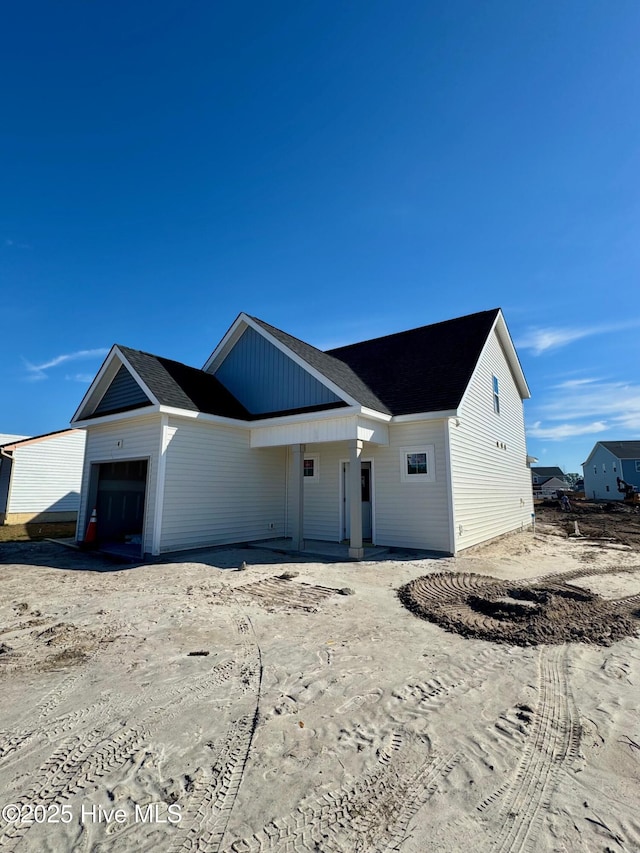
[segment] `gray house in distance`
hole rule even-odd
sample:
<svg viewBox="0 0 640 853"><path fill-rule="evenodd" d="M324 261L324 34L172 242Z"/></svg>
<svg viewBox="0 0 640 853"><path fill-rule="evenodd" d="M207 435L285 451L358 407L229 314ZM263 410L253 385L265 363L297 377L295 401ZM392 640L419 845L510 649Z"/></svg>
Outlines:
<svg viewBox="0 0 640 853"><path fill-rule="evenodd" d="M583 465L585 497L600 500L623 500L624 496L618 489L618 478L623 481L640 489L640 441L632 440L630 441L600 441L596 443Z"/></svg>
<svg viewBox="0 0 640 853"><path fill-rule="evenodd" d="M293 548L303 549L305 539L348 543L351 558L362 559L367 543L433 550L449 554L530 524L532 511L531 476L527 463L522 402L530 393L501 310L495 309L323 352L257 318L241 313L201 369L119 345L113 347L71 421L88 432L77 537L83 540L92 508L97 508L98 540L127 541L150 555L209 545L288 538Z"/></svg>

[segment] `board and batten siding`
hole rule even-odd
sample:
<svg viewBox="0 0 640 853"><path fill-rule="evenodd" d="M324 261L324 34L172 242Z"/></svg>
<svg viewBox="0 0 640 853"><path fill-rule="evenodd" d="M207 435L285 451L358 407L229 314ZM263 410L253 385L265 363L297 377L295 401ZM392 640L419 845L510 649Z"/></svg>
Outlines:
<svg viewBox="0 0 640 853"><path fill-rule="evenodd" d="M248 327L236 343L215 374L221 383L253 414L273 412L339 402L339 398L319 381L252 328Z"/></svg>
<svg viewBox="0 0 640 853"><path fill-rule="evenodd" d="M225 544L283 537L285 524L286 448L250 449L250 430L203 423L172 417L168 424L168 444L166 452L165 485L160 552L173 551L207 545Z"/></svg>
<svg viewBox="0 0 640 853"><path fill-rule="evenodd" d="M45 438L18 447L13 451L12 476L6 511L8 515L42 515L46 513L62 513L74 520L74 513L78 511L85 444L85 435L83 431L72 431Z"/></svg>
<svg viewBox="0 0 640 853"><path fill-rule="evenodd" d="M492 331L459 408L459 418L448 421L454 511L455 551L461 550L508 532L531 525L533 509L531 473L526 463L526 449L523 406L521 397L496 333ZM494 412L493 375L499 379L500 414Z"/></svg>
<svg viewBox="0 0 640 853"><path fill-rule="evenodd" d="M82 499L78 516L77 540L82 542L88 521L88 515L94 507L87 507L92 463L101 463L139 459L148 459L147 480L144 515L143 550L150 553L152 548L159 452L161 435L161 415L154 415L92 426L87 429L85 456L82 478Z"/></svg>
<svg viewBox="0 0 640 853"><path fill-rule="evenodd" d="M449 503L445 453L445 434L444 421L436 420L389 426L389 446L364 443L361 460L372 462L373 521L375 544L450 552ZM318 457L318 477L316 481L304 480L304 538L338 542L341 537L341 480L342 462L348 460L349 452L347 442L306 444L305 457ZM401 447L420 447L428 445L434 446L435 462L435 480L431 482L403 482L401 474L403 461ZM289 492L288 517L292 518L293 510L290 487ZM290 455L288 468L290 478L292 474Z"/></svg>
<svg viewBox="0 0 640 853"><path fill-rule="evenodd" d="M95 410L94 414L102 414L110 412L114 412L152 404L138 383L131 374L125 365L122 364Z"/></svg>

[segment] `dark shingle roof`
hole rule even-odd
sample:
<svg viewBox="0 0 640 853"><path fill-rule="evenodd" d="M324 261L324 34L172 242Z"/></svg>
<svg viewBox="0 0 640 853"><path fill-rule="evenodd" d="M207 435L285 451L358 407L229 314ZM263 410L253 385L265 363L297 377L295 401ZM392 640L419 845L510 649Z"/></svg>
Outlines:
<svg viewBox="0 0 640 853"><path fill-rule="evenodd" d="M539 477L544 477L549 478L556 477L560 479L564 479L564 474L560 468L556 466L546 467L542 467L539 466L530 468L533 474Z"/></svg>
<svg viewBox="0 0 640 853"><path fill-rule="evenodd" d="M363 406L388 414L397 415L452 410L458 407L499 310L495 309L366 341L324 352L256 318L251 318L262 328ZM211 374L175 361L122 346L118 347L161 405L244 420L255 420L272 416L340 407L342 403L253 415Z"/></svg>
<svg viewBox="0 0 640 853"><path fill-rule="evenodd" d="M327 353L349 367L384 404L385 410L395 415L452 410L458 407L499 310L494 309L331 350Z"/></svg>
<svg viewBox="0 0 640 853"><path fill-rule="evenodd" d="M372 390L352 368L345 362L308 344L253 316L253 320L307 363L333 382L362 405L384 413L391 414L391 412Z"/></svg>
<svg viewBox="0 0 640 853"><path fill-rule="evenodd" d="M627 441L604 441L598 442L602 445L610 452L619 459L640 459L640 441L633 440Z"/></svg>
<svg viewBox="0 0 640 853"><path fill-rule="evenodd" d="M250 417L249 413L239 401L213 376L199 369L185 365L179 362L118 345L119 349L153 394L161 404L182 409L233 418L246 419Z"/></svg>

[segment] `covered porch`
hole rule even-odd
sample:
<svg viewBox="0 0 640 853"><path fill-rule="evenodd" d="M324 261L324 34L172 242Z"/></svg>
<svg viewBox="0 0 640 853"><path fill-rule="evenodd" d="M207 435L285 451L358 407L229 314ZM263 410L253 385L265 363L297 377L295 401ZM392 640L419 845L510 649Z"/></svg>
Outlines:
<svg viewBox="0 0 640 853"><path fill-rule="evenodd" d="M288 447L288 503L287 537L271 541L270 546L279 550L313 554L341 559L362 560L387 550L375 548L373 509L374 505L371 462L362 462L374 445L387 445L389 440L387 423L359 415L336 417L335 412L327 413L322 412L294 423L273 425L268 424L252 429L251 447ZM318 536L317 531L305 536L305 486L312 487L313 477L327 478L328 469L322 467L322 446L340 448L340 474L336 476L334 456L331 469L332 484L330 491L326 491L326 480L322 483L326 511L335 512L336 524L328 541Z"/></svg>

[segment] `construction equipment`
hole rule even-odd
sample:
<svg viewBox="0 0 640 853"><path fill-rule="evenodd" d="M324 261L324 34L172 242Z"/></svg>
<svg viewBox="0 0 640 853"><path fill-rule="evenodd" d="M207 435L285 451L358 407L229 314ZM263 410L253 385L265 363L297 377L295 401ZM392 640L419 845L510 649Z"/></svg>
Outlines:
<svg viewBox="0 0 640 853"><path fill-rule="evenodd" d="M621 478L617 477L618 492L622 493L625 497L623 499L624 503L636 506L640 506L640 494L636 486L625 482Z"/></svg>

